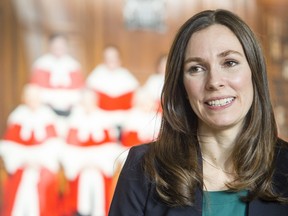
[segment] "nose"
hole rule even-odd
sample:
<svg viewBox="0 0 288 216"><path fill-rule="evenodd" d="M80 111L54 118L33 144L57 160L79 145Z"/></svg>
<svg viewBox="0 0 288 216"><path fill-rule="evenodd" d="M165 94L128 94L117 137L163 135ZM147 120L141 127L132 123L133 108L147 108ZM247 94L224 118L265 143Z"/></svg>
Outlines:
<svg viewBox="0 0 288 216"><path fill-rule="evenodd" d="M206 85L206 89L209 90L217 90L223 88L225 85L224 77L223 76L219 70L213 70L211 69L207 74Z"/></svg>

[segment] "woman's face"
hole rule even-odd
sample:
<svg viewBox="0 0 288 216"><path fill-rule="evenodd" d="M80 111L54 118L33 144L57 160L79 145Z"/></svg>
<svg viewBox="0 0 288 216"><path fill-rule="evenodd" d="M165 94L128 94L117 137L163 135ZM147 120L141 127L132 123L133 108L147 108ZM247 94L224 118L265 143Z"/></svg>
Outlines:
<svg viewBox="0 0 288 216"><path fill-rule="evenodd" d="M214 25L194 33L191 37L186 50L185 57L183 81L191 107L198 117L199 127L209 128L213 130L225 129L233 127L240 128L246 115L250 109L253 99L253 87L251 75L251 71L240 42L233 32L224 25L214 24Z"/></svg>

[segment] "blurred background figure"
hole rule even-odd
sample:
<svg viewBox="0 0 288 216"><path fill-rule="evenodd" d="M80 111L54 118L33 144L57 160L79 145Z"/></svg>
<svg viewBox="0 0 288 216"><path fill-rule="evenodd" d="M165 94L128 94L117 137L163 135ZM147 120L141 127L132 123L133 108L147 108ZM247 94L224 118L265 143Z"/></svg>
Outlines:
<svg viewBox="0 0 288 216"><path fill-rule="evenodd" d="M34 85L26 85L23 91L23 103L18 106L11 113L8 119L7 127L3 139L0 144L0 154L3 159L6 169L9 175L4 183L2 216L16 216L36 215L45 216L56 215L59 213L57 204L58 194L58 179L57 175L59 167L59 154L61 150L62 142L58 139L55 127L55 114L47 107L40 103L39 87Z"/></svg>
<svg viewBox="0 0 288 216"><path fill-rule="evenodd" d="M135 95L133 101L134 106L133 107L127 116L122 127L121 140L122 145L127 147L131 147L139 144L151 142L157 138L160 129L161 117L162 113L158 111L158 103L151 99L149 93L143 89L139 89Z"/></svg>
<svg viewBox="0 0 288 216"><path fill-rule="evenodd" d="M115 159L126 149L117 143L117 134L108 120L107 114L97 106L98 100L95 94L92 90L84 90L82 96L81 104L74 107L68 120L68 131L66 141L67 144L62 155L62 160L65 174L67 178L67 187L64 204L70 214L76 211L78 215L103 216L107 214L113 190L111 185L114 172Z"/></svg>
<svg viewBox="0 0 288 216"><path fill-rule="evenodd" d="M68 116L73 106L79 102L80 98L80 92L84 84L84 79L79 62L69 55L69 51L68 42L65 36L60 34L55 34L50 37L49 42L49 52L41 56L33 63L32 70L31 79L30 83L37 85L41 88L41 102L48 105L59 115Z"/></svg>
<svg viewBox="0 0 288 216"><path fill-rule="evenodd" d="M165 70L166 70L167 55L166 54L162 54L157 61L156 68L155 72L150 75L146 81L143 87L143 90L146 91L147 95L149 96L149 100L152 100L154 109L159 110L157 111L162 111L161 106L161 93L164 83Z"/></svg>
<svg viewBox="0 0 288 216"><path fill-rule="evenodd" d="M133 107L125 120L122 128L121 139L121 143L125 146L129 147L143 143L151 142L157 138L160 127L161 118L162 114L161 103L161 93L163 86L167 59L167 55L165 54L160 56L158 60L155 68L155 72L150 75L147 80L142 87L138 87L137 93L134 94L133 103Z"/></svg>
<svg viewBox="0 0 288 216"><path fill-rule="evenodd" d="M132 99L135 92L139 86L139 82L129 70L121 66L121 59L119 51L117 47L113 46L107 46L103 52L103 63L97 66L96 67L87 78L87 87L93 90L97 95L99 108L109 113L108 117L112 124L116 127L121 127L125 118L132 107Z"/></svg>

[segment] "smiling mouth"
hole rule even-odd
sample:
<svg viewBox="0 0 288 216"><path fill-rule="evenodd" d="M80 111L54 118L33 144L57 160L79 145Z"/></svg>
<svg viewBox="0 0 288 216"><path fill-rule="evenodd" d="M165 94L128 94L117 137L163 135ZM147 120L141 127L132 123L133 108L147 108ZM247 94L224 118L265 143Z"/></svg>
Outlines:
<svg viewBox="0 0 288 216"><path fill-rule="evenodd" d="M217 106L215 107L219 106L223 106L231 103L236 99L233 97L229 97L231 98L225 98L217 100L213 100L206 102L205 103L210 106L214 107Z"/></svg>

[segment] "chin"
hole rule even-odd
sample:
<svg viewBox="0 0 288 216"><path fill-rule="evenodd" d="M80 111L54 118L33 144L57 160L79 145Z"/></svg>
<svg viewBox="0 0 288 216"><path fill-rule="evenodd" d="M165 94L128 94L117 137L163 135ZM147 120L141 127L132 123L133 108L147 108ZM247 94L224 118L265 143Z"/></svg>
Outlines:
<svg viewBox="0 0 288 216"><path fill-rule="evenodd" d="M214 122L210 124L208 124L208 127L212 128L216 130L225 130L234 128L236 129L240 128L241 124L234 122L226 122L220 121L222 122Z"/></svg>

